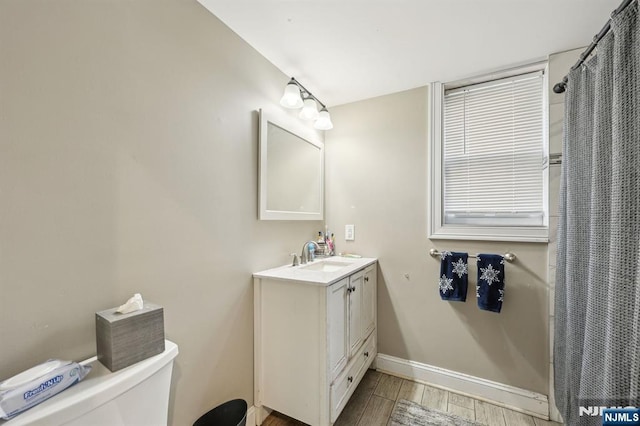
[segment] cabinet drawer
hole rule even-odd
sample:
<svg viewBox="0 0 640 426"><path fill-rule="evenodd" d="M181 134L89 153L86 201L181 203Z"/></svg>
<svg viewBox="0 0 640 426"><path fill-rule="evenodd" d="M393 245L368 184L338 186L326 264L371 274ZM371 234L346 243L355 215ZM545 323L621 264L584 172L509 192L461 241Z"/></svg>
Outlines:
<svg viewBox="0 0 640 426"><path fill-rule="evenodd" d="M370 364L376 353L375 337L375 333L372 333L364 344L360 349L352 358L345 369L331 386L330 390L331 412L331 423L335 422L340 413L348 401L350 397L364 375L366 369Z"/></svg>
<svg viewBox="0 0 640 426"><path fill-rule="evenodd" d="M377 354L376 337L376 333L374 332L369 335L369 336L365 342L361 351L359 351L359 355L363 358L367 368L368 368Z"/></svg>
<svg viewBox="0 0 640 426"><path fill-rule="evenodd" d="M331 423L335 422L339 414L347 403L349 398L358 384L358 377L365 364L365 360L364 356L356 356L348 365L344 372L339 376L331 387L330 395L331 403Z"/></svg>

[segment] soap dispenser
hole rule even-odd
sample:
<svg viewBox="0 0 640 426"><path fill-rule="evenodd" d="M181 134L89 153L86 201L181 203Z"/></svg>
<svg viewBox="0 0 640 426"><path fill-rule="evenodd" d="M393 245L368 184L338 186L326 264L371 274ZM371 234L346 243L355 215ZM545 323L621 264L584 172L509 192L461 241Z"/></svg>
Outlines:
<svg viewBox="0 0 640 426"><path fill-rule="evenodd" d="M308 245L309 261L313 261L315 258L315 245L313 242L309 242Z"/></svg>
<svg viewBox="0 0 640 426"><path fill-rule="evenodd" d="M328 254L327 246L325 241L325 237L321 231L318 232L317 243L318 246L316 255L323 255L323 256Z"/></svg>

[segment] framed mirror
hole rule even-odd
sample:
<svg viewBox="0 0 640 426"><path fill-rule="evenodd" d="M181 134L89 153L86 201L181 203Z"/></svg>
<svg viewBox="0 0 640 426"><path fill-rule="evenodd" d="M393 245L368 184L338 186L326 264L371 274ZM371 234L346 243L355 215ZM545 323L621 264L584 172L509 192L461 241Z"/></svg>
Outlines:
<svg viewBox="0 0 640 426"><path fill-rule="evenodd" d="M324 144L315 130L305 127L303 123L283 113L278 114L260 109L259 154L259 220L322 220L324 209Z"/></svg>

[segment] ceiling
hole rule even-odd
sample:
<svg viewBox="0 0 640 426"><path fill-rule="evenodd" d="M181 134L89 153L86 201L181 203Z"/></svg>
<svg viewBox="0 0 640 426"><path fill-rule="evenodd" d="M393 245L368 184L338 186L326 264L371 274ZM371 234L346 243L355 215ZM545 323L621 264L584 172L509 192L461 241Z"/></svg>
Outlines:
<svg viewBox="0 0 640 426"><path fill-rule="evenodd" d="M544 58L549 54L588 45L621 0L264 0L199 0L203 5L253 47L286 74L295 77L325 104L333 106L426 85L433 81L451 81Z"/></svg>

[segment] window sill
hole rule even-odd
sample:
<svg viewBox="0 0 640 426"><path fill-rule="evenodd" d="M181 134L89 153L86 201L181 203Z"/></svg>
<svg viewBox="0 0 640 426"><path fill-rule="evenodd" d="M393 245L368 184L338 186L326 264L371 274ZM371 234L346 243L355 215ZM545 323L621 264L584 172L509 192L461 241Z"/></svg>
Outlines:
<svg viewBox="0 0 640 426"><path fill-rule="evenodd" d="M460 240L483 241L499 241L522 242L549 243L548 227L483 227L461 226L447 225L439 227L434 231L429 232L428 238L434 240Z"/></svg>

